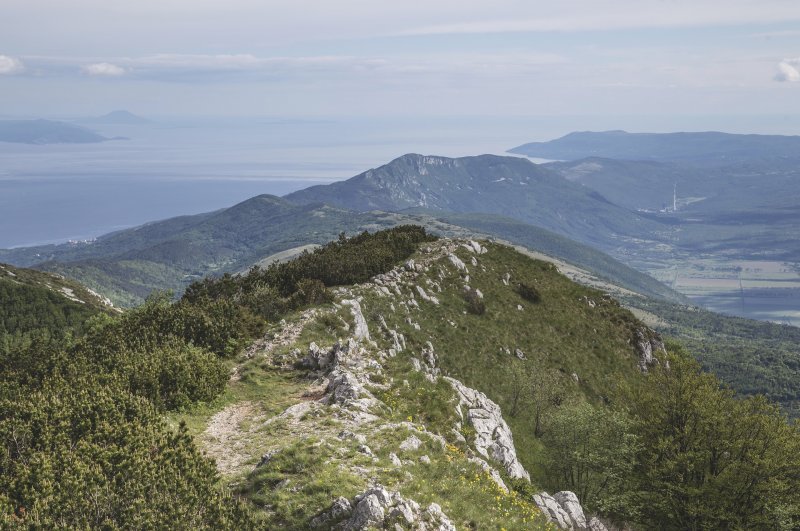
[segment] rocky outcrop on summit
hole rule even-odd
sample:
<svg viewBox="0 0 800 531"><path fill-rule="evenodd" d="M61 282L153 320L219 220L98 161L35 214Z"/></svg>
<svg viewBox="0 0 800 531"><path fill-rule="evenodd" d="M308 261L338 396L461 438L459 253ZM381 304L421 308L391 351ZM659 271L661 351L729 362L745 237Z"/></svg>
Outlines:
<svg viewBox="0 0 800 531"><path fill-rule="evenodd" d="M517 458L511 430L503 419L500 407L481 392L466 386L459 381L449 377L444 377L457 392L459 402L456 409L462 421L468 421L473 427L475 431L474 447L484 457L492 459L501 463L511 478L530 480L529 474L524 468Z"/></svg>
<svg viewBox="0 0 800 531"><path fill-rule="evenodd" d="M315 529L332 529L346 531L357 531L373 528L396 529L410 529L416 531L456 531L455 526L443 512L438 504L433 503L423 510L416 501L405 498L397 492L389 491L381 486L376 486L356 496L352 501L345 498L339 498L325 511L313 519L310 524Z"/></svg>

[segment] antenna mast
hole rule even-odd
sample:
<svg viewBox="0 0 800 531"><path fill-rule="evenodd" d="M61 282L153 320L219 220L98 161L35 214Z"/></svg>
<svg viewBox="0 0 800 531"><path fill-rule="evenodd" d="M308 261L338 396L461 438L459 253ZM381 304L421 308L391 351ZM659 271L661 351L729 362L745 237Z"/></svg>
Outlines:
<svg viewBox="0 0 800 531"><path fill-rule="evenodd" d="M677 183L674 184L673 203L673 212L677 212Z"/></svg>

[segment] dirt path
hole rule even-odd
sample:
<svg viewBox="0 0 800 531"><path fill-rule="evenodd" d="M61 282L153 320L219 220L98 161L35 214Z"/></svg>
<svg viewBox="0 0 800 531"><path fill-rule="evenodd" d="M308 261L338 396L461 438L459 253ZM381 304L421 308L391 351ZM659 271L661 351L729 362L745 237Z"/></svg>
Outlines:
<svg viewBox="0 0 800 531"><path fill-rule="evenodd" d="M203 448L208 456L216 460L218 470L222 475L227 476L237 473L241 470L246 460L250 457L245 450L248 431L242 425L245 420L256 421L256 409L252 403L247 401L229 405L221 411L212 416L206 428L201 437Z"/></svg>

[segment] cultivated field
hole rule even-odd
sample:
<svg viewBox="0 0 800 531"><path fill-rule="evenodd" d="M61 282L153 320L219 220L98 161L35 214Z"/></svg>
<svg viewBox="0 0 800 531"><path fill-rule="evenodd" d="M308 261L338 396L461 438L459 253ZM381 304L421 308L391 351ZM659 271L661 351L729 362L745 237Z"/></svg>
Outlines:
<svg viewBox="0 0 800 531"><path fill-rule="evenodd" d="M648 273L702 305L719 312L751 318L766 320L800 326L800 268L797 264L775 261L700 259L691 261L651 268Z"/></svg>

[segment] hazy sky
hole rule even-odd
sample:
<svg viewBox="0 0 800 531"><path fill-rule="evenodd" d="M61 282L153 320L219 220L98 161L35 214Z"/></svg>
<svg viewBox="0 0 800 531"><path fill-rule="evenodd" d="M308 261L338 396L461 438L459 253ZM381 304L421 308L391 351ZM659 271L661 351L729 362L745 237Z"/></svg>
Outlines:
<svg viewBox="0 0 800 531"><path fill-rule="evenodd" d="M403 0L0 0L0 115L58 115L99 113L122 107L146 115L180 114L328 116L438 115L683 114L800 115L800 1L796 0Z"/></svg>

